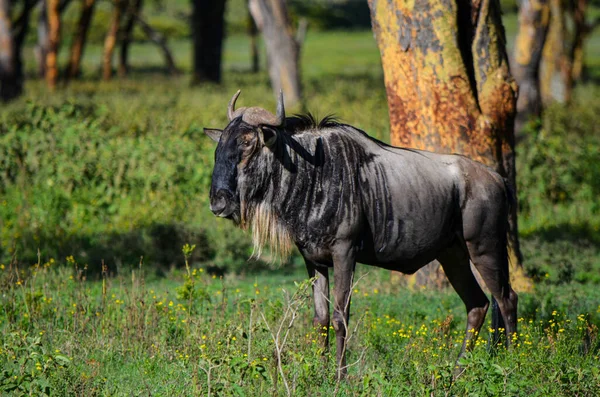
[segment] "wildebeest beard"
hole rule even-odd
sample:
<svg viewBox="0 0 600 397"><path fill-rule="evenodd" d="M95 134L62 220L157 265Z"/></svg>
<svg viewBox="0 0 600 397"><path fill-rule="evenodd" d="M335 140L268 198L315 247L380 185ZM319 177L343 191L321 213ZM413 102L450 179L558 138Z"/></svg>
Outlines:
<svg viewBox="0 0 600 397"><path fill-rule="evenodd" d="M280 210L282 195L285 189L281 185L281 179L289 179L281 174L289 173L289 169L296 171L297 167L290 158L287 149L290 145L290 140L286 133L281 133L275 148L259 148L252 158L238 169L238 181L237 192L239 196L240 209L232 219L238 225L243 229L250 229L252 233L253 245L253 252L251 257L256 259L261 256L265 245L269 245L272 261L283 260L288 257L294 245L292 235L280 217Z"/></svg>

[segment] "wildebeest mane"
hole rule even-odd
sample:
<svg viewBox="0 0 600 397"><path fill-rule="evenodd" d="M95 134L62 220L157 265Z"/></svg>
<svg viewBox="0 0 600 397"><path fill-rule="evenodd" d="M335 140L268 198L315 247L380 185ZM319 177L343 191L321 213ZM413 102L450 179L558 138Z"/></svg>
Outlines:
<svg viewBox="0 0 600 397"><path fill-rule="evenodd" d="M280 181L274 182L273 178L280 178L281 174L277 171L273 171L272 167L285 169L292 168L296 170L295 161L303 161L314 165L315 161L310 154L291 137L306 131L316 131L327 128L341 126L331 114L318 121L311 113L302 115L296 115L286 118L285 134L281 138L281 147L286 147L298 155L293 162L285 150L285 160L278 164L274 163L269 167L264 167L262 162L258 162L258 167L248 173L252 175L263 175L249 184L243 184L244 189L241 193L241 207L242 227L250 228L252 232L254 247L253 257L260 257L263 246L268 245L271 249L272 258L286 259L294 244L289 227L283 224L273 206L274 200L281 200L275 196L281 194ZM265 178L264 174L273 172L273 177ZM254 163L248 167L255 167Z"/></svg>
<svg viewBox="0 0 600 397"><path fill-rule="evenodd" d="M293 134L308 130L315 129L321 129L331 127L336 127L340 125L336 117L332 114L326 116L318 122L317 119L312 113L309 112L305 114L297 114L291 117L286 118L286 126L285 130L290 134Z"/></svg>
<svg viewBox="0 0 600 397"><path fill-rule="evenodd" d="M344 127L349 127L353 132L357 133L365 138L374 142L384 150L392 149L397 151L398 149L416 153L420 153L416 150L402 147L392 146L378 139L355 127L340 123L338 118L333 114L326 115L326 116L318 122L317 119L312 113L309 112L305 114L297 114L291 117L286 118L286 125L285 129L286 133L292 135L309 130L319 130L327 128Z"/></svg>
<svg viewBox="0 0 600 397"><path fill-rule="evenodd" d="M262 151L240 171L240 181L241 223L242 227L252 230L254 249L253 257L260 257L263 246L270 246L272 258L286 258L294 244L292 234L299 232L298 228L282 222L282 213L298 213L291 218L305 218L313 208L313 202L322 203L318 195L312 193L316 182L312 183L312 178L325 176L330 181L332 175L349 183L352 179L353 164L368 164L378 156L365 147L365 140L373 142L384 150L398 150L370 136L360 129L338 122L333 115L329 115L320 120L310 113L286 118L286 124L274 148ZM353 162L330 161L326 160L330 155L352 158ZM338 208L335 195L323 211L334 211ZM284 204L303 202L303 204L291 206ZM247 182L246 175L251 175L252 179ZM322 168L327 163L333 167Z"/></svg>

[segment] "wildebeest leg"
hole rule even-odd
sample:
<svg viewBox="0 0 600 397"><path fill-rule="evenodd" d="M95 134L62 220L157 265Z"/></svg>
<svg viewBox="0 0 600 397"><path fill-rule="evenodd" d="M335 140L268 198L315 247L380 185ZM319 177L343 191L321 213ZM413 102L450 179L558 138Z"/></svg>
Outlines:
<svg viewBox="0 0 600 397"><path fill-rule="evenodd" d="M321 266L309 260L305 259L309 277L315 277L315 280L313 284L313 295L315 315L313 319L313 325L317 331L323 347L323 354L329 349L329 326L330 322L329 301L329 279L328 268L325 266Z"/></svg>
<svg viewBox="0 0 600 397"><path fill-rule="evenodd" d="M437 259L441 263L442 267L450 282L466 306L467 314L467 323L466 332L462 347L458 359L466 352L464 351L472 349L484 320L489 305L489 301L479 285L470 268L469 258L466 247L463 242L458 242L438 255Z"/></svg>
<svg viewBox="0 0 600 397"><path fill-rule="evenodd" d="M467 246L473 263L479 272L493 296L497 302L506 327L507 345L511 343L513 335L517 332L517 305L518 299L517 295L511 287L509 283L508 258L506 245L495 242L481 239L483 241L467 241Z"/></svg>
<svg viewBox="0 0 600 397"><path fill-rule="evenodd" d="M346 350L346 341L348 330L352 284L355 266L355 259L354 252L350 243L340 243L333 249L334 275L334 301L333 324L336 335L336 357L338 366L337 375L338 380L344 378L347 373L345 356Z"/></svg>

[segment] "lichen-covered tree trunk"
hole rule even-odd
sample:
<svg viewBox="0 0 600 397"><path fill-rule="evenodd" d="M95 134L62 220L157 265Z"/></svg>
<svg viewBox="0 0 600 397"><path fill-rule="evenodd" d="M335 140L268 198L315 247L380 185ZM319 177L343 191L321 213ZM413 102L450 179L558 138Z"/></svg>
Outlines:
<svg viewBox="0 0 600 397"><path fill-rule="evenodd" d="M60 12L60 0L46 0L46 6L48 29L48 47L46 55L45 76L48 86L51 90L56 88L59 74L58 67L58 53L60 41L60 31L61 27Z"/></svg>
<svg viewBox="0 0 600 397"><path fill-rule="evenodd" d="M88 32L90 27L96 2L95 0L81 0L81 6L80 15L76 31L73 38L69 61L65 74L66 78L70 79L78 77L80 73L81 61L84 51L87 39Z"/></svg>
<svg viewBox="0 0 600 397"><path fill-rule="evenodd" d="M112 61L113 54L116 44L125 1L121 0L113 0L113 9L110 26L105 38L103 54L102 75L103 79L106 81L110 80L113 74Z"/></svg>
<svg viewBox="0 0 600 397"><path fill-rule="evenodd" d="M293 105L301 101L302 97L299 65L300 49L300 44L296 39L289 18L286 5L284 0L249 0L250 11L260 31L262 32L267 51L268 69L273 90L276 96L282 89L287 104Z"/></svg>
<svg viewBox="0 0 600 397"><path fill-rule="evenodd" d="M515 136L520 139L524 129L531 119L541 116L542 108L540 89L539 68L550 19L550 13L549 0L522 0L519 11L519 28L515 44L514 62L512 66L512 72L519 85L519 96L517 102L517 116L515 122Z"/></svg>
<svg viewBox="0 0 600 397"><path fill-rule="evenodd" d="M391 125L391 143L396 145L449 153L460 153L491 166L515 185L514 138L514 123L517 85L510 74L505 45L505 37L498 0L465 1L453 0L416 0L409 2L398 0L369 0L372 24L381 54ZM527 284L521 264L521 255L518 241L516 208L512 210L509 236L512 278L518 289Z"/></svg>
<svg viewBox="0 0 600 397"><path fill-rule="evenodd" d="M193 73L192 84L196 84L206 82L220 83L221 79L222 50L225 24L224 18L225 0L192 0L193 8L191 21L192 25L193 47Z"/></svg>

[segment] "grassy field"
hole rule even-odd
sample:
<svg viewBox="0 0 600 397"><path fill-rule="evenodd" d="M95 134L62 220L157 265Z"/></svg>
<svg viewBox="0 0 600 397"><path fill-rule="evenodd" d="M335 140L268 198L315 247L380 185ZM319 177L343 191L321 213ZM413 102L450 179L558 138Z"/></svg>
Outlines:
<svg viewBox="0 0 600 397"><path fill-rule="evenodd" d="M98 81L101 48L92 45L85 54L84 79L50 94L41 80L28 79L24 98L0 109L0 395L226 395L259 396L292 393L299 395L600 395L600 289L600 170L597 165L600 146L600 89L590 81L578 89L572 106L553 106L518 151L520 219L526 270L536 283L532 291L520 294L518 338L510 351L487 352L488 322L474 351L462 360L467 371L452 383L452 372L466 320L465 309L454 291L413 290L389 272L361 266L353 297L348 382L335 384L334 349L323 358L316 341L321 331L312 329L311 299L303 265L297 255L281 265L246 260L252 249L247 235L209 213L207 196L215 145L202 133L202 127L224 127L227 101L241 87L240 105L276 106L265 72L250 74L247 38L233 35L226 41L223 85L189 87L189 74L171 78L162 74L160 53L146 43L132 48L132 76L107 82ZM330 113L386 141L389 125L379 54L370 32L309 32L301 61L306 101L289 113L308 110L322 117ZM178 64L185 73L190 69L190 44L180 39L171 43ZM30 75L35 69L29 49L26 60ZM290 309L299 315L288 329ZM275 346L282 351L279 369ZM589 48L597 48L599 40L594 37ZM513 15L506 26L516 25Z"/></svg>
<svg viewBox="0 0 600 397"><path fill-rule="evenodd" d="M465 316L462 304L453 291L409 291L399 279L390 278L389 272L359 267L360 278L354 287L349 358L349 380L338 385L334 380L334 351L323 356L316 339L322 330L312 329L308 290L303 271L259 273L250 277L210 275L204 267L192 267L187 271L171 271L166 278L155 278L143 265L98 282L86 281L86 269L69 256L65 261L39 263L27 279L20 279L14 268L5 267L1 272L3 298L0 388L18 394L50 392L56 395L239 395L254 396L286 394L288 389L295 395L536 395L599 395L600 377L597 334L600 317L600 295L597 289L583 289L575 285L538 287L535 294L521 294L518 338L510 351L502 350L491 356L486 347L488 322L473 353L461 360L467 370L453 383L452 370L463 337ZM275 352L275 343L280 349L281 370ZM326 331L334 338L333 329ZM294 321L291 312L299 315Z"/></svg>

